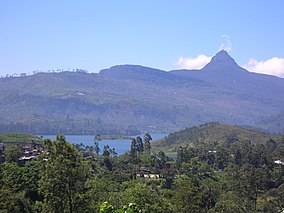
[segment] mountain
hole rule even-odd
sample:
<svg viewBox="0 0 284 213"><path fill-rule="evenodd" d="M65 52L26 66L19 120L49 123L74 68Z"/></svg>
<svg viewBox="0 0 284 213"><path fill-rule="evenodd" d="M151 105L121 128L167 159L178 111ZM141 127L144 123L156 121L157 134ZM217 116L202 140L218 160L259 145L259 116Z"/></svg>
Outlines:
<svg viewBox="0 0 284 213"><path fill-rule="evenodd" d="M152 147L156 150L163 150L167 152L176 152L180 146L197 147L206 144L206 147L214 149L218 146L229 147L237 141L249 141L253 144L265 144L269 141L281 142L284 139L283 136L265 133L260 131L253 130L230 125L221 124L217 122L212 122L189 128L188 128L170 134L166 137L158 141L152 143Z"/></svg>
<svg viewBox="0 0 284 213"><path fill-rule="evenodd" d="M256 123L251 126L253 126L257 127L259 130L273 132L280 134L282 133L283 135L284 131L284 111L281 111L281 112L274 114L266 116L261 117Z"/></svg>
<svg viewBox="0 0 284 213"><path fill-rule="evenodd" d="M171 71L173 74L187 78L191 78L193 77L204 81L213 83L215 85L223 86L236 93L243 96L248 96L250 100L252 98L257 99L261 102L265 102L274 99L270 102L272 105L276 103L278 108L277 100L280 94L283 94L284 90L284 86L283 85L284 79L273 76L266 75L262 74L252 73L237 65L237 63L230 57L226 51L222 50L213 57L209 64L208 64L202 69L198 71L183 70L179 70ZM283 106L283 102L280 100L280 106Z"/></svg>
<svg viewBox="0 0 284 213"><path fill-rule="evenodd" d="M157 132L170 132L191 126L212 121L219 121L224 123L251 126L255 125L263 117L277 114L284 110L284 79L272 76L252 73L238 66L236 62L224 51L219 51L202 70L181 70L165 71L137 65L121 65L102 70L98 73L72 72L50 73L38 73L31 76L0 78L0 132L17 131L23 131L36 134L53 134L57 133L74 134L128 134L133 135L144 131ZM261 124L260 128L274 131L273 124L266 126Z"/></svg>

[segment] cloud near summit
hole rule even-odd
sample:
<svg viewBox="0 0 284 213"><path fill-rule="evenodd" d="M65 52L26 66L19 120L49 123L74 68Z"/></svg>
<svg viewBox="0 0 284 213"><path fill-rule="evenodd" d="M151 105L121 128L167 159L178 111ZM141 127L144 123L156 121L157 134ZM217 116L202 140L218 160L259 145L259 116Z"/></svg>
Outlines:
<svg viewBox="0 0 284 213"><path fill-rule="evenodd" d="M201 69L211 61L212 57L213 56L206 56L205 54L201 54L194 58L179 57L177 64L180 69ZM221 50L226 50L224 51L230 52L232 49L232 43L230 39L230 36L226 34L225 34L221 36L223 40L218 50L218 52Z"/></svg>
<svg viewBox="0 0 284 213"><path fill-rule="evenodd" d="M284 78L284 58L274 57L264 61L259 61L253 58L250 59L248 63L242 66L244 68L252 72L266 74L273 75Z"/></svg>
<svg viewBox="0 0 284 213"><path fill-rule="evenodd" d="M243 65L242 66L242 67L251 72L272 75L284 78L284 58L274 57L267 60L261 61L259 61L253 58L249 59L248 63ZM209 63L212 57L211 56L207 56L203 54L201 54L194 58L180 57L178 60L177 65L179 69L202 69L205 65Z"/></svg>
<svg viewBox="0 0 284 213"><path fill-rule="evenodd" d="M205 65L209 63L212 57L204 55L205 54L201 54L194 58L179 57L177 64L180 69L200 69L204 67Z"/></svg>
<svg viewBox="0 0 284 213"><path fill-rule="evenodd" d="M228 52L232 51L232 43L230 39L230 36L226 34L223 34L225 35L220 36L226 40L222 42L218 50L218 53L220 50L224 50Z"/></svg>

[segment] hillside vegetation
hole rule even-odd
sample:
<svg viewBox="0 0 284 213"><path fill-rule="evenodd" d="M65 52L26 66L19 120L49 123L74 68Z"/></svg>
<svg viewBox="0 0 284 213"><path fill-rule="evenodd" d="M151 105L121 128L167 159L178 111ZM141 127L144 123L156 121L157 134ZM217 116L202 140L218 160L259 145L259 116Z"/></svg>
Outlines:
<svg viewBox="0 0 284 213"><path fill-rule="evenodd" d="M221 213L268 213L284 212L284 161L283 157L284 149L284 140L277 142L263 134L231 126L213 123L190 129L188 131L204 138L208 138L212 135L213 141L236 133L234 140L238 140L228 147L218 147L213 151L203 142L192 143L193 147L182 146L177 150L175 158L171 158L161 151L155 154L151 150L150 142L152 138L149 134L145 134L143 139L139 136L133 138L129 152L119 156L108 146L104 146L102 156L98 152L94 153L96 146L73 145L67 142L64 135L58 135L54 141L46 139L39 155L24 162L15 157L17 147L10 146L0 150L0 155L5 157L0 164L0 206L1 212L41 213L49 212L56 213L94 212L101 213L116 213L120 212L135 213ZM180 133L171 134L168 138L176 139L187 138L185 130ZM247 137L259 141L269 140L264 144L249 142L243 138Z"/></svg>
<svg viewBox="0 0 284 213"><path fill-rule="evenodd" d="M281 141L283 137L279 135L270 134L254 130L243 128L236 126L221 124L217 122L212 122L201 125L197 127L187 128L170 134L166 137L152 144L153 148L156 150L161 149L168 152L173 152L177 151L180 146L196 147L201 145L205 145L213 149L218 146L228 147L235 142L240 140L245 141L249 141L253 144L263 144L270 140L277 142Z"/></svg>
<svg viewBox="0 0 284 213"><path fill-rule="evenodd" d="M22 133L16 132L14 133L12 133L0 134L0 142L3 143L31 143L33 142L38 143L42 143L42 141L39 137L29 134Z"/></svg>

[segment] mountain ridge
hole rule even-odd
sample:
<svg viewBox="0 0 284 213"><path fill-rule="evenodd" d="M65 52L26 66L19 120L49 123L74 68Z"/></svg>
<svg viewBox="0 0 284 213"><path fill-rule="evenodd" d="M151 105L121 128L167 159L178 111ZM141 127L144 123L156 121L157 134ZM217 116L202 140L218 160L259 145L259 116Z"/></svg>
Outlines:
<svg viewBox="0 0 284 213"><path fill-rule="evenodd" d="M263 115L278 114L284 107L284 79L249 72L238 66L228 53L221 51L214 56L209 64L199 71L182 70L168 71L135 65L119 65L102 70L98 73L71 72L51 73L40 73L30 76L0 79L0 114L2 131L24 129L31 133L41 134L47 132L66 132L71 133L77 127L76 134L92 134L96 132L104 133L115 130L122 130L121 133L140 132L169 132L191 126L216 120L223 123L253 126ZM48 127L49 131L45 131L45 122ZM261 123L261 129L266 128ZM270 125L269 130L273 129Z"/></svg>

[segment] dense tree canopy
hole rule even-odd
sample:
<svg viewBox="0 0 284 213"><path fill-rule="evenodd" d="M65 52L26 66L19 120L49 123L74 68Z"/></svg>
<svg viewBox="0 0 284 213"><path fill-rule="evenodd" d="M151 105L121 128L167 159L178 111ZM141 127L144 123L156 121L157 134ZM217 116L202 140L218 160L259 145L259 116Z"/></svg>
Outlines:
<svg viewBox="0 0 284 213"><path fill-rule="evenodd" d="M284 164L283 166L284 141L276 142L272 140L257 144L245 139L230 137L222 144L208 144L203 140L196 146L179 146L175 157L171 158L161 151L153 153L150 146L151 136L146 134L144 138L134 138L131 143L130 151L123 155L118 156L114 154L115 151L106 145L101 156L93 146L75 145L68 143L63 135L58 135L55 141L45 140L45 148L37 159L25 163L17 161L18 151L14 146L4 150L7 154L6 161L0 164L0 212L49 212L53 213L102 212L129 212L157 213L208 212L269 212L278 212L284 210Z"/></svg>

